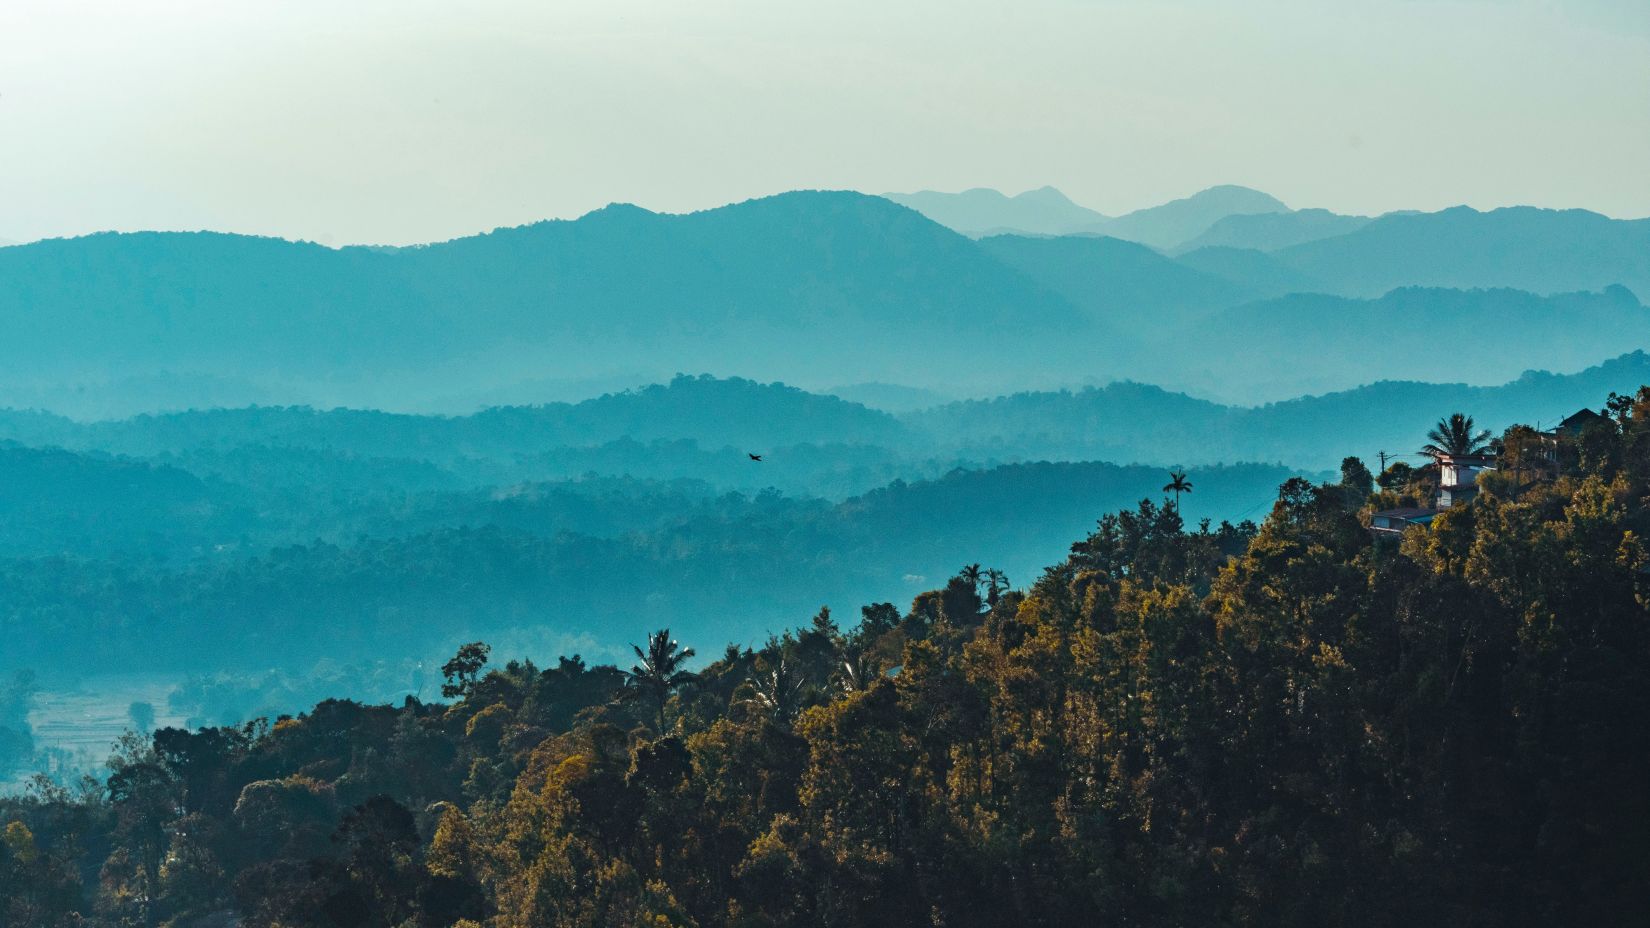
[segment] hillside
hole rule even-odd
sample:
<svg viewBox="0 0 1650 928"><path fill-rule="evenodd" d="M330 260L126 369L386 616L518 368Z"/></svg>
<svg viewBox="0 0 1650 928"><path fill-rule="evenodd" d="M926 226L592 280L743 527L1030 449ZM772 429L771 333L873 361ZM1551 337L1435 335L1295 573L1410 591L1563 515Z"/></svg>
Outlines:
<svg viewBox="0 0 1650 928"><path fill-rule="evenodd" d="M1275 398L1341 388L1347 383L1386 379L1435 380L1457 379L1484 384L1503 382L1530 368L1579 370L1620 352L1650 347L1650 310L1625 288L1613 285L1600 292L1540 296L1516 290L1456 290L1407 286L1370 301L1300 293L1225 309L1161 341L1165 360L1152 379L1167 383L1174 370L1216 384L1256 384L1260 396ZM1269 368L1270 384L1262 384L1257 362ZM1288 358L1287 364L1265 365L1270 358ZM1216 395L1243 397L1216 387Z"/></svg>
<svg viewBox="0 0 1650 928"><path fill-rule="evenodd" d="M1372 222L1371 217L1344 215L1321 209L1309 208L1297 210L1233 214L1218 219L1202 233L1180 243L1175 250L1180 253L1202 248L1219 247L1274 251L1291 246L1351 233Z"/></svg>
<svg viewBox="0 0 1650 928"><path fill-rule="evenodd" d="M945 404L896 416L778 384L693 377L575 404L500 408L462 417L395 415L372 411L259 408L171 414L85 424L38 413L0 412L0 440L139 458L272 493L302 493L306 482L345 496L412 493L575 479L591 473L654 480L696 479L719 489L755 492L771 485L793 495L844 499L896 480L930 479L959 466L975 468L1035 460L1100 460L1158 466L1272 460L1311 470L1338 464L1320 438L1326 428L1345 429L1345 443L1370 453L1418 446L1423 427L1445 411L1466 410L1493 427L1516 421L1552 421L1601 396L1650 381L1650 356L1641 350L1571 374L1527 373L1497 386L1393 380L1255 407L1224 404L1130 381L1072 391L1028 392ZM752 450L765 454L760 465L744 457Z"/></svg>
<svg viewBox="0 0 1650 928"><path fill-rule="evenodd" d="M976 188L955 193L928 191L882 194L886 199L915 210L946 227L971 236L1011 233L1042 235L1062 235L1082 230L1105 222L1109 217L1073 202L1057 189L1047 186L1010 196L990 188Z"/></svg>
<svg viewBox="0 0 1650 928"><path fill-rule="evenodd" d="M122 459L0 444L0 556L105 556L118 553L155 561L200 555L216 544L233 541L251 515L250 494L203 480L179 468Z"/></svg>
<svg viewBox="0 0 1650 928"><path fill-rule="evenodd" d="M1442 376L1374 363L1370 345L1392 332L1360 321L1391 308L1413 332L1460 309L1475 333L1453 378L1490 382L1535 367L1577 368L1641 345L1629 325L1626 341L1602 348L1584 331L1600 314L1558 294L1624 285L1650 293L1650 221L1624 222L1578 211L1507 210L1388 215L1344 234L1279 249L1199 247L1172 259L1127 237L1151 241L1224 215L1285 216L1275 199L1241 188L1219 188L1107 222L1100 235L966 237L886 199L841 192L800 191L680 216L615 205L571 221L544 222L422 247L332 249L306 243L212 233L146 233L36 242L0 250L0 406L44 408L85 418L253 403L453 412L591 395L614 386L658 382L686 369L776 379L820 390L843 384L883 383L959 397L1132 378L1247 403L1352 386L1383 377ZM1245 336L1225 347L1202 322L1242 304L1311 292L1362 300L1417 286L1372 308L1321 298L1276 302L1249 309L1253 332L1283 332L1280 342ZM1485 297L1449 295L1444 288L1519 288L1564 304L1498 314ZM1301 354L1299 348L1349 339L1344 368ZM1515 294L1493 297L1510 306L1536 305Z"/></svg>
<svg viewBox="0 0 1650 928"><path fill-rule="evenodd" d="M898 441L903 429L891 415L831 396L811 393L779 383L765 384L745 379L679 375L667 383L608 394L581 402L493 408L464 416L427 416L348 408L258 407L183 412L90 423L35 412L0 411L0 438L32 445L51 445L137 455L206 448L223 449L249 445L325 450L370 457L428 458L442 464L472 457L506 458L556 447L598 445L617 440L692 439L712 447L735 446L756 450L801 442L886 444Z"/></svg>
<svg viewBox="0 0 1650 928"><path fill-rule="evenodd" d="M1219 246L1205 246L1179 255L1174 259L1177 264L1227 281L1238 291L1258 300L1296 293L1321 293L1328 289L1325 284L1300 272L1262 251L1254 249ZM1210 309L1223 308L1217 304Z"/></svg>
<svg viewBox="0 0 1650 928"><path fill-rule="evenodd" d="M1260 295L1262 291L1174 260L1140 244L1106 236L1069 236L1050 238L995 236L980 240L981 248L1002 262L1016 268L1115 329L1136 336L1150 335L1166 327L1179 326Z"/></svg>
<svg viewBox="0 0 1650 928"><path fill-rule="evenodd" d="M817 609L827 586L773 614L773 634L752 641L629 612L612 636L636 647L616 663L590 653L587 639L460 638L429 665L383 662L349 668L394 694L379 705L332 698L247 724L170 728L124 741L108 760L108 790L45 788L1 801L0 890L36 924L72 925L87 911L167 924L496 926L964 926L1088 924L1098 910L1139 926L1635 925L1650 902L1643 866L1650 839L1650 635L1644 530L1650 525L1649 386L1550 461L1484 482L1480 494L1393 542L1370 537L1369 512L1418 490L1403 480L1380 492L1355 468L1334 483L1292 479L1267 494L1262 524L1189 529L1172 509L1146 503L1106 514L1037 570L1003 575L984 565L923 579L896 599ZM675 576L650 574L619 547L547 579L524 563L540 597L599 565L679 606ZM239 683L262 708L295 694L281 675L220 674L179 688L178 706ZM277 607L235 644L242 650L295 645ZM355 643L383 656L390 628L429 629L387 609ZM31 680L0 690L0 723L12 722ZM1077 469L1026 477L1080 488L1101 473ZM378 597L441 578L437 569L395 576ZM326 627L324 675L339 682L338 627ZM930 508L894 506L886 514L918 528ZM379 581L393 553L349 565ZM281 556L293 568L332 556L308 550ZM275 604L291 594L279 577L267 586ZM834 564L820 563L814 582L831 583Z"/></svg>
<svg viewBox="0 0 1650 928"><path fill-rule="evenodd" d="M324 403L407 407L444 395L546 375L570 378L732 368L760 376L837 382L880 379L899 367L931 380L952 376L976 351L970 331L991 326L1004 346L1048 341L1050 332L1090 332L1083 313L981 252L973 242L887 200L850 193L798 192L685 215L662 215L627 206L608 207L574 221L547 222L419 248L333 250L310 244L208 233L107 235L42 242L0 250L0 323L9 333L0 350L5 376L29 397L41 396L41 385L157 374L244 378L277 395L282 382ZM904 346L915 340L931 348L913 363Z"/></svg>
<svg viewBox="0 0 1650 928"><path fill-rule="evenodd" d="M1515 288L1543 294L1600 289L1622 284L1640 295L1650 293L1650 219L1618 220L1587 211L1512 207L1483 212L1462 206L1433 213L1389 214L1347 234L1280 249L1275 256L1300 272L1330 283L1334 292L1354 296L1377 296L1393 288L1409 285L1462 288Z"/></svg>
<svg viewBox="0 0 1650 928"><path fill-rule="evenodd" d="M481 634L519 641L575 643L588 654L619 655L634 623L669 624L688 635L755 642L775 627L775 617L836 605L905 598L969 561L986 561L1023 578L1104 512L1161 495L1163 469L1095 463L1032 463L953 473L931 481L901 482L838 504L777 494L714 494L704 486L607 480L512 488L508 493L425 494L385 508L369 523L345 512L327 523L364 532L354 540L314 541L170 567L89 557L0 559L0 629L9 645L0 658L0 672L72 661L79 672L192 671L208 668L306 668L318 660L427 659ZM1254 516L1290 471L1277 465L1193 469L1199 491L1185 502L1188 519Z"/></svg>
<svg viewBox="0 0 1650 928"><path fill-rule="evenodd" d="M1223 185L1209 188L1185 198L1122 215L1099 226L1086 230L1144 244L1159 249L1173 249L1202 235L1216 223L1230 216L1288 212L1288 207L1276 198L1259 191L1235 185Z"/></svg>
<svg viewBox="0 0 1650 928"><path fill-rule="evenodd" d="M1286 461L1296 467L1321 470L1336 466L1341 449L1372 459L1378 451L1409 452L1424 444L1424 432L1440 416L1457 410L1475 416L1484 427L1501 428L1516 422L1551 424L1613 392L1629 392L1650 381L1650 354L1640 350L1575 374L1527 373L1513 382L1491 387L1443 383L1381 382L1349 390L1254 407L1226 406L1143 385L1124 383L1072 392L1026 393L982 401L958 402L904 417L905 422L937 443L950 442L979 454L1013 451L1026 457L1085 458L1192 465L1233 460ZM1332 432L1340 437L1334 450L1324 446L1322 435Z"/></svg>

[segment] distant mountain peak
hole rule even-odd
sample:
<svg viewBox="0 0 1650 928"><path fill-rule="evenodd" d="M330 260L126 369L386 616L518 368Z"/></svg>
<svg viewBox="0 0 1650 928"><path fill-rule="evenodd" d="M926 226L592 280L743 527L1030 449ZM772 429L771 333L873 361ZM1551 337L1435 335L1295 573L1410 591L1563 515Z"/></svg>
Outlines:
<svg viewBox="0 0 1650 928"><path fill-rule="evenodd" d="M1176 248L1197 239L1218 222L1230 216L1289 212L1287 205L1274 197L1254 189L1235 185L1219 185L1161 205L1135 211L1112 220L1097 230L1104 234L1137 242L1164 250Z"/></svg>
<svg viewBox="0 0 1650 928"><path fill-rule="evenodd" d="M605 220L639 218L651 218L659 214L638 205L626 202L613 202L591 211L579 217L579 221L592 220Z"/></svg>
<svg viewBox="0 0 1650 928"><path fill-rule="evenodd" d="M1281 200L1262 191L1240 185L1224 184L1206 188L1186 197L1170 201L1159 206L1137 211L1128 215L1193 207L1221 210L1225 215L1240 215L1289 212L1290 208Z"/></svg>
<svg viewBox="0 0 1650 928"><path fill-rule="evenodd" d="M1087 230L1108 220L1103 214L1077 204L1055 187L1047 185L1010 196L994 188L978 187L955 193L926 190L910 193L884 193L886 199L922 213L934 221L968 235L1015 233L1042 235L1058 235Z"/></svg>

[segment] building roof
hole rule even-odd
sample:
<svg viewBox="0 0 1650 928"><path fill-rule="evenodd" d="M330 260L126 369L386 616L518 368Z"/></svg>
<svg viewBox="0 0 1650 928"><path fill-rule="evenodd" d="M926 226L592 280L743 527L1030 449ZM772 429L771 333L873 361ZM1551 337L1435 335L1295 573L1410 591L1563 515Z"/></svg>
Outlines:
<svg viewBox="0 0 1650 928"><path fill-rule="evenodd" d="M1561 421L1553 430L1555 433L1574 434L1595 422L1606 421L1606 417L1589 408L1584 408Z"/></svg>
<svg viewBox="0 0 1650 928"><path fill-rule="evenodd" d="M1421 521L1437 515L1441 510L1435 508L1403 507L1373 512L1372 517L1384 517L1409 521Z"/></svg>

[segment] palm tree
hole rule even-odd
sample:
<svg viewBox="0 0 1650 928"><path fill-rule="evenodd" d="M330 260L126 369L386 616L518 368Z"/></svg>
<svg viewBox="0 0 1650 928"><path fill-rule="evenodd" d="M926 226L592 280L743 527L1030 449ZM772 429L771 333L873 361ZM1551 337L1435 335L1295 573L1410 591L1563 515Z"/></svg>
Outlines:
<svg viewBox="0 0 1650 928"><path fill-rule="evenodd" d="M1171 482L1163 487L1163 492L1168 493L1173 492L1175 497L1174 506L1177 515L1180 510L1180 497L1182 493L1192 493L1193 486L1186 478L1186 471L1171 471Z"/></svg>
<svg viewBox="0 0 1650 928"><path fill-rule="evenodd" d="M1474 433L1474 418L1455 412L1446 419L1442 419L1426 434L1430 442L1421 449L1421 453L1435 459L1447 456L1471 456L1484 454L1489 450L1490 430L1481 430Z"/></svg>
<svg viewBox="0 0 1650 928"><path fill-rule="evenodd" d="M671 637L667 628L647 636L647 650L633 644L632 648L641 662L625 674L627 684L635 694L648 698L655 706L658 732L664 731L664 707L671 693L679 687L696 679L696 674L681 668L696 653L692 648L681 648Z"/></svg>
<svg viewBox="0 0 1650 928"><path fill-rule="evenodd" d="M806 681L794 664L780 655L772 663L746 680L750 692L744 701L747 706L767 716L783 726L793 720L801 708L806 685Z"/></svg>
<svg viewBox="0 0 1650 928"><path fill-rule="evenodd" d="M860 692L868 689L882 673L881 663L867 649L857 648L846 651L842 656L841 664L831 679L837 690L845 694Z"/></svg>
<svg viewBox="0 0 1650 928"><path fill-rule="evenodd" d="M994 607L997 603L1001 593L1007 590L1009 586L1009 579L1005 572L994 568L986 571L985 576L987 587L987 601L989 605Z"/></svg>
<svg viewBox="0 0 1650 928"><path fill-rule="evenodd" d="M981 584L984 576L981 565L978 562L964 566L959 572L958 577L969 584L977 591Z"/></svg>

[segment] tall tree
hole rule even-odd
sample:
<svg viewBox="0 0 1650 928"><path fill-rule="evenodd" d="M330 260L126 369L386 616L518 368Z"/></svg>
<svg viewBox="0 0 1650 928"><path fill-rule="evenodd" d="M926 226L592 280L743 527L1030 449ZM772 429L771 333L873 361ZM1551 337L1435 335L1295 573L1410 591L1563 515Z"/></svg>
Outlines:
<svg viewBox="0 0 1650 928"><path fill-rule="evenodd" d="M987 599L988 605L995 607L1002 593L1009 588L1009 579L1006 573L996 568L986 570L985 577L987 588Z"/></svg>
<svg viewBox="0 0 1650 928"><path fill-rule="evenodd" d="M787 660L783 654L778 654L769 661L763 661L745 683L749 693L745 700L747 707L781 725L788 725L802 708L806 687L806 680L794 662Z"/></svg>
<svg viewBox="0 0 1650 928"><path fill-rule="evenodd" d="M692 648L682 648L670 636L669 629L662 629L648 636L646 650L636 644L632 647L640 662L625 674L627 683L637 695L647 699L654 705L657 725L656 730L662 733L664 729L664 709L669 697L677 688L696 679L696 675L684 669L683 665L696 654Z"/></svg>
<svg viewBox="0 0 1650 928"><path fill-rule="evenodd" d="M1176 515L1180 514L1180 498L1182 493L1192 493L1193 486L1187 479L1186 471L1171 471L1171 482L1162 487L1164 493L1174 493L1174 506Z"/></svg>
<svg viewBox="0 0 1650 928"><path fill-rule="evenodd" d="M490 646L480 641L462 645L454 656L443 665L442 672L446 682L441 689L444 698L466 698L473 689L482 668L486 665L490 651Z"/></svg>
<svg viewBox="0 0 1650 928"><path fill-rule="evenodd" d="M1467 456L1484 454L1488 451L1491 434L1488 430L1474 431L1474 419L1461 413L1455 413L1445 419L1441 419L1426 435L1430 442L1420 449L1421 453L1436 459L1445 456Z"/></svg>

